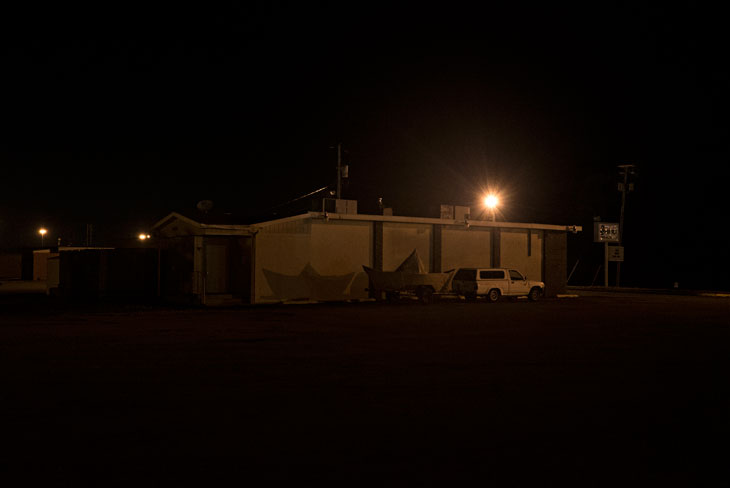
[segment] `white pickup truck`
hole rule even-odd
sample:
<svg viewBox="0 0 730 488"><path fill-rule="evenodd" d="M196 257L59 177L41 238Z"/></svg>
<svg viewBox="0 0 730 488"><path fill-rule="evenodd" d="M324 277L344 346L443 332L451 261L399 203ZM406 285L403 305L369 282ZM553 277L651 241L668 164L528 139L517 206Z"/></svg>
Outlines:
<svg viewBox="0 0 730 488"><path fill-rule="evenodd" d="M517 270L502 268L459 268L454 276L452 283L452 291L456 294L463 296L468 300L473 300L480 296L485 296L489 302L496 302L503 296L509 296L513 297L526 296L532 301L538 300L544 293L544 283L539 281L530 281Z"/></svg>

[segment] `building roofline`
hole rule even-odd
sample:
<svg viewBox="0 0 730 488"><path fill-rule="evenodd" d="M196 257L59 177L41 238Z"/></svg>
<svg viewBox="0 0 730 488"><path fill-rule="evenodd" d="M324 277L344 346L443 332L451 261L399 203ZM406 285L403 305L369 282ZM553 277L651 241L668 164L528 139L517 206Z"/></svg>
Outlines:
<svg viewBox="0 0 730 488"><path fill-rule="evenodd" d="M294 221L309 219L368 221L432 224L500 228L511 228L578 232L582 231L582 226L511 222L501 222L467 219L462 220L452 219L429 218L402 216L393 216L362 214L341 214L326 212L309 212L295 216L252 224L250 227L257 228Z"/></svg>
<svg viewBox="0 0 730 488"><path fill-rule="evenodd" d="M173 211L152 225L152 229L155 229L159 227L162 227L168 224L171 220L176 219L184 221L192 225L196 226L200 226L200 223L181 214Z"/></svg>
<svg viewBox="0 0 730 488"><path fill-rule="evenodd" d="M221 234L230 233L231 231L242 234L246 234L251 233L251 225L223 224L207 224L196 221L177 212L171 212L171 213L154 224L153 223L152 229L162 228L174 220L180 220L192 226L199 228L203 234Z"/></svg>
<svg viewBox="0 0 730 488"><path fill-rule="evenodd" d="M246 225L203 224L176 212L171 212L170 214L153 225L153 229L164 226L173 219L178 219L197 227L205 234L220 235L232 232L243 235L256 233L259 229L279 224L310 219L325 220L373 221L380 222L428 224L491 228L504 228L561 231L577 233L583 231L582 226L572 225L561 225L514 222L491 221L468 219L463 220L401 216L372 215L368 214L342 214L326 212L307 212L293 216Z"/></svg>

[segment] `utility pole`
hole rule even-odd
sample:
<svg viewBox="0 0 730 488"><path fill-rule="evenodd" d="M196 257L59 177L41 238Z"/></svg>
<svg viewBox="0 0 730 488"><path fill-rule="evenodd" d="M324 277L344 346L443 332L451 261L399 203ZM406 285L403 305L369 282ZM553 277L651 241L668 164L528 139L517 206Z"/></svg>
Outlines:
<svg viewBox="0 0 730 488"><path fill-rule="evenodd" d="M337 183L336 198L339 199L341 198L341 181L342 177L341 160L342 160L341 155L341 148L342 144L338 142L337 147Z"/></svg>
<svg viewBox="0 0 730 488"><path fill-rule="evenodd" d="M619 183L618 188L621 193L621 204L619 226L619 246L623 246L624 222L624 216L626 201L626 193L633 190L633 183L629 184L628 180L630 175L635 174L635 165L631 164L618 165L618 167L621 171L621 175L623 176L623 182ZM621 262L617 261L616 287L620 286L620 274Z"/></svg>

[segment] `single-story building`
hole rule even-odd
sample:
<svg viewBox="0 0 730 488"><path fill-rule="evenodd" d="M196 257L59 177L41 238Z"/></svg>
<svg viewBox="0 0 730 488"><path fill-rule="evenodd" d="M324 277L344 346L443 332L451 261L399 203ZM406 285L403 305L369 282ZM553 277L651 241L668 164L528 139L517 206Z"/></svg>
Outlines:
<svg viewBox="0 0 730 488"><path fill-rule="evenodd" d="M530 278L545 281L546 295L553 296L564 291L567 279L567 233L582 231L578 226L472 220L467 214L462 218L427 218L313 211L290 217L247 225L216 224L199 222L174 211L153 225L153 233L161 252L161 292L164 298L188 298L204 304L225 303L267 303L298 300L356 300L369 298L368 278L362 266L384 271L393 271L415 250L429 272L440 272L463 267L507 267L517 269Z"/></svg>
<svg viewBox="0 0 730 488"><path fill-rule="evenodd" d="M26 252L2 252L0 255L0 280L21 280L24 276L24 268L29 266L24 266L24 261L28 261L27 257L28 253Z"/></svg>
<svg viewBox="0 0 730 488"><path fill-rule="evenodd" d="M47 281L50 288L57 287L59 279L59 257L61 253L88 250L108 250L113 248L105 247L95 247L63 246L54 246L47 248L39 249L33 251L33 280L38 281Z"/></svg>
<svg viewBox="0 0 730 488"><path fill-rule="evenodd" d="M161 294L159 289L160 253L158 249L137 248L84 247L60 246L33 251L33 280L45 282L47 294L72 299L93 299L108 298L157 300Z"/></svg>

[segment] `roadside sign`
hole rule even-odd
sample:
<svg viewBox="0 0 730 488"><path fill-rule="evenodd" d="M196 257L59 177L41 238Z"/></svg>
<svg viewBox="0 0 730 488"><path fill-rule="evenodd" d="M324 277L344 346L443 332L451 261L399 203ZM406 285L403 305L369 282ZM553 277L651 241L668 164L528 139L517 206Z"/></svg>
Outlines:
<svg viewBox="0 0 730 488"><path fill-rule="evenodd" d="M619 235L619 223L594 222L594 242L620 242Z"/></svg>
<svg viewBox="0 0 730 488"><path fill-rule="evenodd" d="M624 262L624 246L608 246L608 261Z"/></svg>

